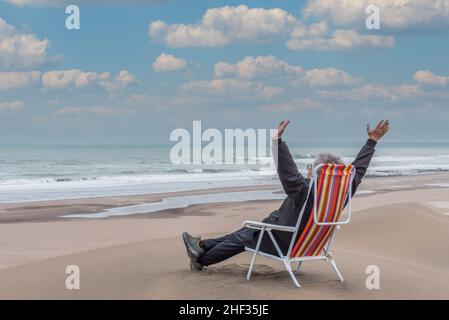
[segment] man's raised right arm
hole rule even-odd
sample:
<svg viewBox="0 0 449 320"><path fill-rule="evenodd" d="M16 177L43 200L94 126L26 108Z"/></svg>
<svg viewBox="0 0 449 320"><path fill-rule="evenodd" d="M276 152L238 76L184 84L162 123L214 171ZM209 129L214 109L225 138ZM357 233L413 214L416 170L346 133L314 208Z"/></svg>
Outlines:
<svg viewBox="0 0 449 320"><path fill-rule="evenodd" d="M292 199L297 199L302 191L305 184L305 179L303 175L299 173L296 165L286 143L282 139L282 135L290 121L282 121L279 125L277 133L272 137L273 141L273 155L279 177L285 193Z"/></svg>

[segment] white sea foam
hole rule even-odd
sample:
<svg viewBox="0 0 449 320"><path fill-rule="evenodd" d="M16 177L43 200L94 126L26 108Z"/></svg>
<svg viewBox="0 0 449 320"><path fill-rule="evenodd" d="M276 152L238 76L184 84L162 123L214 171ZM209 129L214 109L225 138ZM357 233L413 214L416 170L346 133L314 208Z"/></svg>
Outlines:
<svg viewBox="0 0 449 320"><path fill-rule="evenodd" d="M194 174L160 175L125 177L101 177L97 179L88 181L80 180L61 182L46 182L34 181L29 183L13 184L6 184L0 185L0 203L13 202L22 202L80 198L110 196L131 195L197 190L228 187L251 186L257 185L278 184L278 182L273 175L269 174L265 175L249 175L244 172L238 172L226 174Z"/></svg>
<svg viewBox="0 0 449 320"><path fill-rule="evenodd" d="M356 194L356 195L360 195L371 194L375 193L375 191L369 190L359 190L361 191L357 191Z"/></svg>
<svg viewBox="0 0 449 320"><path fill-rule="evenodd" d="M425 184L426 186L437 187L447 188L449 187L449 183L428 183L430 184Z"/></svg>
<svg viewBox="0 0 449 320"><path fill-rule="evenodd" d="M449 201L432 201L428 203L432 204L431 205L437 208L444 209L449 209Z"/></svg>
<svg viewBox="0 0 449 320"><path fill-rule="evenodd" d="M273 193L273 191L262 190L260 191L255 191L233 192L208 194L174 197L168 197L159 202L155 202L128 206L112 208L102 212L86 214L81 213L62 216L65 218L80 218L89 219L113 217L149 213L170 209L184 208L192 205L214 203L239 202L254 200L277 200L284 199L286 195Z"/></svg>

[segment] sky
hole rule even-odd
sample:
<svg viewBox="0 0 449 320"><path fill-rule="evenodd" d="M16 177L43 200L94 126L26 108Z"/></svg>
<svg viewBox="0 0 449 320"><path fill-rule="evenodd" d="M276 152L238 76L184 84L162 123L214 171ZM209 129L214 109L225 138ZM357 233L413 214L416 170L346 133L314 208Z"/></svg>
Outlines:
<svg viewBox="0 0 449 320"><path fill-rule="evenodd" d="M60 142L71 141L144 142L168 144L170 132L177 128L192 129L192 120L201 120L204 128L274 128L281 119L292 120L286 137L293 141L359 141L365 139L365 125L386 117L391 121L391 131L386 140L394 142L449 142L449 0L389 0L229 1L141 0L128 1L0 0L0 142ZM77 4L80 10L80 30L66 29L67 4ZM365 8L373 2L379 7L380 29L367 29Z"/></svg>

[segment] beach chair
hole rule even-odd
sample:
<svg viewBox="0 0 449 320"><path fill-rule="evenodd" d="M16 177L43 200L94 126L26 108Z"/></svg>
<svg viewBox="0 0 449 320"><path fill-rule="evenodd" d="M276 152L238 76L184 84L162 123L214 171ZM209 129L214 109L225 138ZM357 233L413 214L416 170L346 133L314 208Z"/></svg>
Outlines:
<svg viewBox="0 0 449 320"><path fill-rule="evenodd" d="M260 230L260 234L255 248L248 247L244 249L253 253L252 259L246 279L250 280L257 255L273 258L283 263L295 284L299 289L300 285L292 270L292 263L297 262L297 272L300 268L303 261L326 260L336 273L339 280L343 282L343 278L330 251L329 251L336 228L343 224L349 223L351 215L351 206L352 184L355 172L354 166L341 164L321 164L314 169L313 180L309 185L307 198L301 210L295 227L269 224L255 221L245 221L242 226ZM285 256L281 250L272 232L273 230L293 233L292 240ZM299 226L311 193L312 187L314 202L312 212L302 233L298 234ZM277 252L277 256L263 252L259 249L265 233L269 236ZM346 206L347 218L343 221L338 221Z"/></svg>

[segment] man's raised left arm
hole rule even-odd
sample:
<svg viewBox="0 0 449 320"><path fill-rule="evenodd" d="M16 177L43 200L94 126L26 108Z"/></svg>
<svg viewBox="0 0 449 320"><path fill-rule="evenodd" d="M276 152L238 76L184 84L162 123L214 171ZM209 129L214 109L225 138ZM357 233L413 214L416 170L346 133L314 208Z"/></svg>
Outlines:
<svg viewBox="0 0 449 320"><path fill-rule="evenodd" d="M355 192L362 179L365 175L375 151L375 147L378 141L388 132L389 128L389 120L382 120L373 130L368 123L367 128L368 139L367 141L358 154L356 158L351 164L355 166L356 170L355 176L353 182L353 194Z"/></svg>

